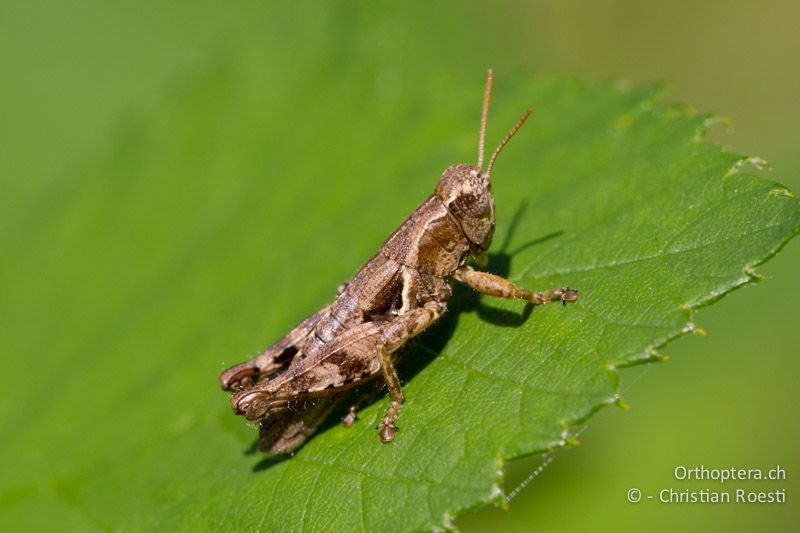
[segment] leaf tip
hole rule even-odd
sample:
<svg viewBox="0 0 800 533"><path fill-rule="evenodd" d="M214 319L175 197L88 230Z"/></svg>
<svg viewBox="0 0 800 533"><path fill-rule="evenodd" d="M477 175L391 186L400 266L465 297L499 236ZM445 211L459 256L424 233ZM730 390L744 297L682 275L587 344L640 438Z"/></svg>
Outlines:
<svg viewBox="0 0 800 533"><path fill-rule="evenodd" d="M735 175L741 172L744 166L748 165L757 171L771 170L771 165L767 160L758 156L741 156L724 175L725 178Z"/></svg>
<svg viewBox="0 0 800 533"><path fill-rule="evenodd" d="M766 276L757 272L753 267L748 267L743 270L748 277L750 282L760 282L765 280Z"/></svg>
<svg viewBox="0 0 800 533"><path fill-rule="evenodd" d="M631 405L619 395L616 395L613 399L613 404L625 411L627 411L631 409Z"/></svg>
<svg viewBox="0 0 800 533"><path fill-rule="evenodd" d="M781 196L782 197L795 198L795 196L787 187L779 186L769 191L768 195L771 197Z"/></svg>
<svg viewBox="0 0 800 533"><path fill-rule="evenodd" d="M684 327L681 331L682 334L694 333L702 337L707 337L708 335L706 330L697 326L693 321L689 321Z"/></svg>
<svg viewBox="0 0 800 533"><path fill-rule="evenodd" d="M451 513L447 512L442 516L442 520L441 522L444 527L443 528L437 527L433 527L432 531L442 532L447 531L458 531L458 530L454 522L454 517Z"/></svg>

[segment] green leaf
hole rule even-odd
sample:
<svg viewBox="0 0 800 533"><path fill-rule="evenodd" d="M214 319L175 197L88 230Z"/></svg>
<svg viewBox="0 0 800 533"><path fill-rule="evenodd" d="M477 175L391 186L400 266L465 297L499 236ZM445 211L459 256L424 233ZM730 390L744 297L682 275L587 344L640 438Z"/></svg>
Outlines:
<svg viewBox="0 0 800 533"><path fill-rule="evenodd" d="M424 529L448 524L459 511L500 498L504 463L510 459L564 446L574 425L619 398L616 367L659 359L658 348L693 329L692 311L757 278L752 268L772 256L799 229L798 201L783 187L740 171L745 159L701 141L711 117L660 103L658 90L564 79L534 81L497 72L488 144L498 141L526 106L536 113L499 159L493 175L499 219L490 268L533 290L565 285L581 289L581 299L571 306L545 306L527 313L521 303L497 301L459 289L445 318L405 350L401 373L407 397L396 442L382 446L373 425L387 405L383 398L364 410L353 429L331 424L290 459L275 462L249 452L256 432L233 415L215 380L221 370L248 357L330 299L337 284L352 275L433 186L447 164L474 161L482 79L393 77L377 67L358 66L333 72L322 62L298 61L294 78L270 79L270 64L233 54L152 111L121 124L109 153L32 197L28 205L4 215L3 247L14 260L1 265L3 352L12 353L0 416L3 468L0 525L149 530L202 529L290 531Z"/></svg>

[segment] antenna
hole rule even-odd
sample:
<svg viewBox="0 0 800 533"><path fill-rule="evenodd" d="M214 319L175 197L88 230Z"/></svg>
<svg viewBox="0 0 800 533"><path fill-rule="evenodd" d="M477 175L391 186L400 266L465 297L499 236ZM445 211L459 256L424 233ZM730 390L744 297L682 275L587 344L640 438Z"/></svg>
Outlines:
<svg viewBox="0 0 800 533"><path fill-rule="evenodd" d="M482 169L484 158L485 135L487 122L488 110L491 92L493 73L492 69L489 69L487 73L487 77L483 99L479 138L478 159L477 165L478 169Z"/></svg>
<svg viewBox="0 0 800 533"><path fill-rule="evenodd" d="M498 146L494 152L489 162L486 172L487 175L491 175L491 171L498 155L509 141L521 127L533 111L529 107L515 125Z"/></svg>

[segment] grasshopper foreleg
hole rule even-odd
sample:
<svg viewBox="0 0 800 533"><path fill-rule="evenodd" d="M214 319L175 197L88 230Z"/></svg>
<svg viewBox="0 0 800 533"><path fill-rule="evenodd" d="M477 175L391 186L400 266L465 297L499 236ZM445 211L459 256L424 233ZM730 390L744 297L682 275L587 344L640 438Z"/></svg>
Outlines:
<svg viewBox="0 0 800 533"><path fill-rule="evenodd" d="M496 275L475 270L468 266L464 266L455 271L455 278L481 293L507 299L517 298L525 300L533 304L546 304L552 301L571 302L578 299L579 291L566 288L559 288L551 289L541 292L532 292L526 289L519 287L509 280Z"/></svg>

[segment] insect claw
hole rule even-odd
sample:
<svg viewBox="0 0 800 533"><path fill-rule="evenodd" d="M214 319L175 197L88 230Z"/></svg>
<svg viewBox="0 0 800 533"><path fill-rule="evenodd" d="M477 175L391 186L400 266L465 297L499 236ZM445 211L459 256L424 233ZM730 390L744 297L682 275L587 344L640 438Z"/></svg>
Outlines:
<svg viewBox="0 0 800 533"><path fill-rule="evenodd" d="M349 407L347 414L342 418L342 423L344 427L351 427L358 419L357 415L358 411L357 407L354 405Z"/></svg>
<svg viewBox="0 0 800 533"><path fill-rule="evenodd" d="M398 428L393 424L385 425L380 433L380 438L383 443L389 443L393 441L395 437L396 432Z"/></svg>
<svg viewBox="0 0 800 533"><path fill-rule="evenodd" d="M569 302L573 302L577 300L579 296L579 290L573 290L568 287L562 289L561 295L561 299L563 303Z"/></svg>

